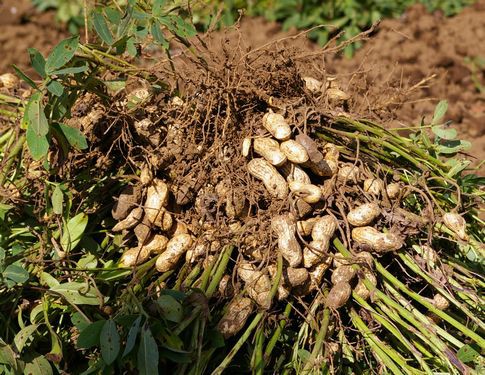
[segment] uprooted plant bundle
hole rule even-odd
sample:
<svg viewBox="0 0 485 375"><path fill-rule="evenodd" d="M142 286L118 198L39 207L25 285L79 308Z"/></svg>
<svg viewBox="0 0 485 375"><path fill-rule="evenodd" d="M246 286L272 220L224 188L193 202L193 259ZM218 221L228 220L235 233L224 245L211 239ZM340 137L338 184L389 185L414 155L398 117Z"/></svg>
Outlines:
<svg viewBox="0 0 485 375"><path fill-rule="evenodd" d="M476 209L484 200L475 176L461 174L468 164L458 159L443 159L447 128L440 126L445 104L440 103L431 124L437 136L430 140L426 125L412 129L412 137L405 137L352 113L353 90L340 87L338 78L327 76L316 58L271 46L247 52L225 46L218 54L202 43L180 57L131 76L107 64L95 77L107 86L101 94L94 90L78 96L65 123L58 129L73 147L76 131L86 136L88 149L66 153L57 136L44 162L31 160L22 144L13 156L24 154L20 165L1 174L7 209L3 223L10 226L9 236L2 239L6 263L18 263L28 272L24 281L9 279L3 267L2 291L10 301L23 300L20 307L1 305L2 319L18 319L33 338L31 343L8 331L1 348L14 358L4 366L24 366L32 356L66 370L85 371L88 359L91 368L116 371L137 369L142 373L155 373L163 367L175 373L219 374L226 370L283 373L349 373L390 372L396 374L469 373L483 369L484 330L483 311L483 224ZM23 136L17 122L11 139L2 136L4 159ZM14 83L4 102L20 104ZM107 57L85 46L77 53L102 58ZM25 112L36 114L30 103Z"/></svg>

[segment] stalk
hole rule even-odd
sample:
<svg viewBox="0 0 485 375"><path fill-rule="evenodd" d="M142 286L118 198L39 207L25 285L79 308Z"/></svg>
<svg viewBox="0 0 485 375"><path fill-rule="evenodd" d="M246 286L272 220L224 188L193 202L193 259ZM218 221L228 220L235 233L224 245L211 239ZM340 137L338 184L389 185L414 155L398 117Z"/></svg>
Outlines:
<svg viewBox="0 0 485 375"><path fill-rule="evenodd" d="M322 323L317 335L313 349L310 356L303 369L302 374L308 374L312 369L316 359L319 354L321 353L323 345L327 332L328 327L330 320L330 310L327 308L325 308L323 314Z"/></svg>
<svg viewBox="0 0 485 375"><path fill-rule="evenodd" d="M234 250L234 245L227 245L224 249L220 256L220 261L217 267L213 277L206 291L206 296L210 299L217 288L226 270L226 268L232 254L233 248Z"/></svg>
<svg viewBox="0 0 485 375"><path fill-rule="evenodd" d="M278 326L274 332L267 345L264 353L264 357L267 361L268 360L276 344L280 337L283 330L287 323L287 319L289 318L290 313L292 309L292 304L288 303L285 308L284 312L283 313L283 317L278 324Z"/></svg>
<svg viewBox="0 0 485 375"><path fill-rule="evenodd" d="M17 141L10 152L9 152L7 161L5 165L0 172L0 187L3 187L7 177L7 175L13 164L17 156L22 150L26 139L25 135L21 135L18 139Z"/></svg>

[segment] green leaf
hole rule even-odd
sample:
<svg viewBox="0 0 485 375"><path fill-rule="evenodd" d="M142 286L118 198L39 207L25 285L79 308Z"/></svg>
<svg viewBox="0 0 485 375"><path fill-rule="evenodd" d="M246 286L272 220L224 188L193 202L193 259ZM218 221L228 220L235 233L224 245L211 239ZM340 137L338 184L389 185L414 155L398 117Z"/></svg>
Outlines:
<svg viewBox="0 0 485 375"><path fill-rule="evenodd" d="M79 242L83 235L87 225L88 221L88 216L84 213L80 213L68 221L67 225L64 225L63 232L60 242L60 244L64 251L68 252L74 249Z"/></svg>
<svg viewBox="0 0 485 375"><path fill-rule="evenodd" d="M102 82L104 83L108 90L110 95L114 96L123 90L126 86L126 80L114 80L110 81L106 81Z"/></svg>
<svg viewBox="0 0 485 375"><path fill-rule="evenodd" d="M16 355L14 351L10 345L7 345L0 337L0 364L2 364L10 366L14 371L14 373L17 373L17 366Z"/></svg>
<svg viewBox="0 0 485 375"><path fill-rule="evenodd" d="M137 336L140 330L140 325L142 320L142 316L139 316L133 323L130 329L127 337L126 344L122 357L124 357L130 353L133 349L135 345Z"/></svg>
<svg viewBox="0 0 485 375"><path fill-rule="evenodd" d="M116 327L116 323L112 320L108 320L104 325L101 331L100 338L100 344L102 357L105 363L109 365L115 361L120 349L120 337Z"/></svg>
<svg viewBox="0 0 485 375"><path fill-rule="evenodd" d="M31 97L27 105L28 117L28 124L32 129L37 136L47 135L49 131L49 125L47 119L45 115L44 108L42 102L43 97L41 92L35 92Z"/></svg>
<svg viewBox="0 0 485 375"><path fill-rule="evenodd" d="M77 340L77 347L80 348L87 349L99 345L100 341L100 337L101 331L105 324L106 320L99 320L89 325L84 329L80 333Z"/></svg>
<svg viewBox="0 0 485 375"><path fill-rule="evenodd" d="M6 252L4 248L0 247L0 273L2 273L4 269L5 265Z"/></svg>
<svg viewBox="0 0 485 375"><path fill-rule="evenodd" d="M53 211L54 213L59 215L63 213L63 207L64 195L61 188L59 184L57 184L51 196L51 200Z"/></svg>
<svg viewBox="0 0 485 375"><path fill-rule="evenodd" d="M29 48L28 51L30 58L31 64L34 69L43 79L46 78L45 69L45 59L43 56L37 49L33 48Z"/></svg>
<svg viewBox="0 0 485 375"><path fill-rule="evenodd" d="M180 37L187 38L195 36L197 32L194 26L184 20L179 16L173 15L160 17L157 19L163 24L171 31Z"/></svg>
<svg viewBox="0 0 485 375"><path fill-rule="evenodd" d="M86 65L81 65L83 66L70 67L57 70L51 72L51 75L57 75L57 76L69 74L75 74L84 72L88 70L88 66Z"/></svg>
<svg viewBox="0 0 485 375"><path fill-rule="evenodd" d="M42 272L40 276L40 281L41 285L47 286L51 288L56 286L60 285L60 282L55 278L53 276L46 272Z"/></svg>
<svg viewBox="0 0 485 375"><path fill-rule="evenodd" d="M169 44L167 40L165 38L160 28L160 24L158 22L154 22L151 26L151 33L155 41L157 41L164 49L168 49L169 48Z"/></svg>
<svg viewBox="0 0 485 375"><path fill-rule="evenodd" d="M38 88L35 82L18 68L14 63L12 66L21 79L27 83L30 86L35 89L39 89Z"/></svg>
<svg viewBox="0 0 485 375"><path fill-rule="evenodd" d="M83 304L90 305L100 305L102 301L100 297L94 288L90 286L87 282L67 282L51 287L50 290L63 296L66 300L72 304L77 305Z"/></svg>
<svg viewBox="0 0 485 375"><path fill-rule="evenodd" d="M78 260L76 268L81 269L92 269L97 267L98 262L95 255L89 253L87 254Z"/></svg>
<svg viewBox="0 0 485 375"><path fill-rule="evenodd" d="M29 278L29 274L25 269L20 266L16 264L9 264L11 265L7 266L3 272L3 277L6 279L11 281L14 285L17 284L21 284L28 280Z"/></svg>
<svg viewBox="0 0 485 375"><path fill-rule="evenodd" d="M167 320L178 323L183 319L183 312L181 304L177 301L172 296L166 295L161 295L157 300L157 302L160 307L162 311L162 316Z"/></svg>
<svg viewBox="0 0 485 375"><path fill-rule="evenodd" d="M111 24L116 25L120 24L121 20L121 13L117 9L108 7L105 7L104 10L107 18Z"/></svg>
<svg viewBox="0 0 485 375"><path fill-rule="evenodd" d="M36 331L39 326L39 324L35 324L27 326L19 331L14 338L14 341L15 347L18 353L22 351L26 344L29 339L33 337L34 332Z"/></svg>
<svg viewBox="0 0 485 375"><path fill-rule="evenodd" d="M50 364L44 356L40 355L38 355L25 364L24 374L33 375L49 375L53 374L52 368Z"/></svg>
<svg viewBox="0 0 485 375"><path fill-rule="evenodd" d="M431 125L433 125L438 124L445 114L448 108L448 104L446 100L443 100L439 102L436 107L435 110Z"/></svg>
<svg viewBox="0 0 485 375"><path fill-rule="evenodd" d="M163 12L163 8L165 4L165 0L155 0L153 1L152 10L152 14L155 18L156 17L162 16Z"/></svg>
<svg viewBox="0 0 485 375"><path fill-rule="evenodd" d="M93 24L95 29L97 33L104 42L109 45L112 45L113 41L113 37L104 17L99 10L93 13Z"/></svg>
<svg viewBox="0 0 485 375"><path fill-rule="evenodd" d="M87 141L84 135L80 130L61 123L59 123L59 128L64 136L65 136L70 145L75 148L81 150L87 149L88 147Z"/></svg>
<svg viewBox="0 0 485 375"><path fill-rule="evenodd" d="M446 162L446 165L450 166L451 168L447 174L448 177L452 178L456 176L471 164L471 160L461 160L451 159Z"/></svg>
<svg viewBox="0 0 485 375"><path fill-rule="evenodd" d="M137 361L139 373L141 375L145 375L158 374L159 353L157 344L148 326L145 324L142 330L140 345L137 355Z"/></svg>
<svg viewBox="0 0 485 375"><path fill-rule="evenodd" d="M447 140L451 140L455 139L457 135L457 131L453 128L446 128L440 125L436 125L431 128L431 129L434 134L440 138Z"/></svg>
<svg viewBox="0 0 485 375"><path fill-rule="evenodd" d="M79 41L79 36L75 36L64 40L57 44L49 55L46 61L45 69L47 74L50 75L54 71L64 66L73 58L76 51L78 47Z"/></svg>
<svg viewBox="0 0 485 375"><path fill-rule="evenodd" d="M464 345L458 350L457 355L458 359L465 363L473 362L480 354L479 351L475 350L471 345Z"/></svg>
<svg viewBox="0 0 485 375"><path fill-rule="evenodd" d="M32 324L36 324L41 322L42 321L44 317L43 312L44 307L42 303L38 304L31 310L29 317L29 319Z"/></svg>
<svg viewBox="0 0 485 375"><path fill-rule="evenodd" d="M441 154L454 154L458 152L466 150L471 148L471 143L467 141L459 140L452 140L448 141L444 141L441 145L436 146L436 151Z"/></svg>
<svg viewBox="0 0 485 375"><path fill-rule="evenodd" d="M28 126L26 134L26 139L29 150L34 160L39 160L46 156L48 152L49 148L49 141L47 136L38 136L30 126Z"/></svg>
<svg viewBox="0 0 485 375"><path fill-rule="evenodd" d="M14 206L3 203L0 203L0 220L5 220L5 217L9 210L10 210L15 207Z"/></svg>
<svg viewBox="0 0 485 375"><path fill-rule="evenodd" d="M49 92L58 97L62 96L64 89L63 85L57 81L53 80L52 80L47 84L47 88Z"/></svg>
<svg viewBox="0 0 485 375"><path fill-rule="evenodd" d="M82 331L88 327L91 323L79 312L75 311L77 312L72 313L71 316L71 321L74 326L80 331Z"/></svg>

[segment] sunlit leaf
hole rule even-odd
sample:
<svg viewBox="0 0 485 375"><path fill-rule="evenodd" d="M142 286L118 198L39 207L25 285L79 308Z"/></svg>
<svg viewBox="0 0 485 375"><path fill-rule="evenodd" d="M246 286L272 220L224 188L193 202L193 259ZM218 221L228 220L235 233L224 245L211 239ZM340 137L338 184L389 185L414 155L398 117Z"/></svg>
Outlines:
<svg viewBox="0 0 485 375"><path fill-rule="evenodd" d="M88 217L85 213L81 213L70 219L64 227L62 236L60 242L61 246L64 251L68 252L75 248L79 242L83 235L86 227L88 223Z"/></svg>
<svg viewBox="0 0 485 375"><path fill-rule="evenodd" d="M84 329L80 333L77 340L77 347L87 349L99 345L101 331L105 324L106 320L99 320L89 325Z"/></svg>
<svg viewBox="0 0 485 375"><path fill-rule="evenodd" d="M98 11L97 11L93 13L93 24L95 29L97 33L104 42L109 45L112 45L113 41L113 37L104 17L102 13Z"/></svg>
<svg viewBox="0 0 485 375"><path fill-rule="evenodd" d="M159 353L157 344L148 326L146 324L142 330L140 344L139 349L137 355L137 361L139 373L141 375L146 375L157 374L159 373L158 369Z"/></svg>
<svg viewBox="0 0 485 375"><path fill-rule="evenodd" d="M33 335L39 326L38 324L35 324L27 326L26 327L22 329L15 335L14 339L14 343L17 350L20 353L23 349L27 343L29 339L33 339Z"/></svg>
<svg viewBox="0 0 485 375"><path fill-rule="evenodd" d="M438 124L445 114L448 108L448 102L445 100L441 100L437 105L435 109L434 115L432 121L432 125Z"/></svg>
<svg viewBox="0 0 485 375"><path fill-rule="evenodd" d="M54 71L64 66L73 58L76 51L78 47L79 41L79 36L74 36L64 40L57 44L47 58L45 66L46 73L50 75Z"/></svg>

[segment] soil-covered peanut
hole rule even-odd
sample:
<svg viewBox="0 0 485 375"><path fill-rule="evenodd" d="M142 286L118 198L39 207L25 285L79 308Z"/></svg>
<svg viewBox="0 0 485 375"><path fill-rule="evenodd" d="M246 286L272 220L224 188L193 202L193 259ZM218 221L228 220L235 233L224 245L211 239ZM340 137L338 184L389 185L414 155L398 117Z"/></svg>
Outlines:
<svg viewBox="0 0 485 375"><path fill-rule="evenodd" d="M262 271L256 269L252 264L242 261L237 267L238 276L245 282L245 287L250 297L261 307L265 309L269 309L271 305L271 282L269 276Z"/></svg>
<svg viewBox="0 0 485 375"><path fill-rule="evenodd" d="M337 309L345 305L350 297L352 291L349 282L341 282L334 285L329 292L326 299L326 306L331 309Z"/></svg>
<svg viewBox="0 0 485 375"><path fill-rule="evenodd" d="M300 144L296 141L291 139L281 143L280 148L283 153L290 162L297 164L301 164L305 163L309 160L309 156L305 148Z"/></svg>
<svg viewBox="0 0 485 375"><path fill-rule="evenodd" d="M305 268L309 268L314 266L324 261L328 256L328 252L330 239L328 237L316 241L312 241L304 248L303 253L303 264Z"/></svg>
<svg viewBox="0 0 485 375"><path fill-rule="evenodd" d="M167 224L166 222L164 206L166 206L168 202L168 196L169 192L168 187L166 183L158 179L154 179L152 183L147 190L147 194L144 206L145 213L145 217L149 222L158 226L166 228ZM171 217L170 219L170 227L171 225Z"/></svg>
<svg viewBox="0 0 485 375"><path fill-rule="evenodd" d="M334 234L338 226L338 223L335 217L330 215L326 215L321 217L315 222L313 226L311 235L313 240L317 241L326 239L330 239Z"/></svg>
<svg viewBox="0 0 485 375"><path fill-rule="evenodd" d="M305 184L297 181L293 181L289 183L290 191L296 196L302 199L309 204L313 204L318 202L322 199L322 194L321 190L318 186L311 184Z"/></svg>
<svg viewBox="0 0 485 375"><path fill-rule="evenodd" d="M295 181L305 184L311 184L311 180L307 173L299 166L295 164L287 162L282 166L280 167L281 173L285 176L288 183Z"/></svg>
<svg viewBox="0 0 485 375"><path fill-rule="evenodd" d="M138 248L132 248L124 252L120 260L120 267L132 267L144 263L149 258L150 252L144 248L136 247Z"/></svg>
<svg viewBox="0 0 485 375"><path fill-rule="evenodd" d="M433 298L432 300L432 304L438 309L441 310L445 310L449 307L450 303L449 302L445 297L440 294L436 294Z"/></svg>
<svg viewBox="0 0 485 375"><path fill-rule="evenodd" d="M133 207L140 203L142 192L141 186L131 186L131 185L124 188L121 193L114 205L112 211L112 215L115 220L121 220L127 217Z"/></svg>
<svg viewBox="0 0 485 375"><path fill-rule="evenodd" d="M256 138L253 142L253 147L255 152L261 156L270 163L275 166L279 166L283 165L286 161L287 157L284 152L280 149L280 145L276 140L269 138Z"/></svg>
<svg viewBox="0 0 485 375"><path fill-rule="evenodd" d="M180 259L193 244L193 239L191 235L187 234L181 234L176 236L169 240L166 250L159 256L156 262L156 269L160 272L165 272L170 270L174 268Z"/></svg>
<svg viewBox="0 0 485 375"><path fill-rule="evenodd" d="M375 178L370 178L365 180L364 179L364 183L363 187L364 191L377 196L381 194L384 188L384 183L381 179Z"/></svg>
<svg viewBox="0 0 485 375"><path fill-rule="evenodd" d="M391 183L386 186L386 192L387 194L390 199L394 199L398 197L401 191L401 188L400 184L396 183Z"/></svg>
<svg viewBox="0 0 485 375"><path fill-rule="evenodd" d="M302 253L300 245L295 237L296 227L296 220L292 215L288 214L289 215L279 215L273 218L271 222L271 227L277 236L278 240L278 248L284 258L288 262L291 267L296 267L301 264L302 258Z"/></svg>
<svg viewBox="0 0 485 375"><path fill-rule="evenodd" d="M288 140L291 136L291 129L288 123L284 117L280 114L270 112L265 114L263 118L263 126L277 139L281 141Z"/></svg>
<svg viewBox="0 0 485 375"><path fill-rule="evenodd" d="M357 244L366 246L377 253L395 251L399 249L403 246L403 242L401 237L395 233L391 232L383 233L372 227L367 226L365 227L360 227L352 229L352 238Z"/></svg>
<svg viewBox="0 0 485 375"><path fill-rule="evenodd" d="M371 293L371 289L370 291L365 285L364 278L368 280L373 286L377 286L377 279L374 273L368 269L363 269L360 271L362 271L359 276L360 277L358 282L355 288L354 287L354 292L359 296L365 300L369 298Z"/></svg>
<svg viewBox="0 0 485 375"><path fill-rule="evenodd" d="M466 232L466 221L462 216L454 212L444 213L443 218L442 218L445 225L451 230L456 233L461 240L467 240L468 236Z"/></svg>
<svg viewBox="0 0 485 375"><path fill-rule="evenodd" d="M341 265L333 270L332 274L331 279L332 284L337 284L341 282L349 282L354 278L357 273L357 270L351 265Z"/></svg>
<svg viewBox="0 0 485 375"><path fill-rule="evenodd" d="M262 181L270 195L271 195L280 199L285 199L288 195L288 186L285 179L283 177L271 164L264 159L259 158L255 158L248 162L247 168L250 174L254 177Z"/></svg>
<svg viewBox="0 0 485 375"><path fill-rule="evenodd" d="M381 214L381 210L378 204L374 202L370 203L366 203L359 206L351 210L347 215L347 219L350 224L354 226L365 226L371 223Z"/></svg>
<svg viewBox="0 0 485 375"><path fill-rule="evenodd" d="M339 168L337 174L337 179L341 182L349 184L358 180L360 175L360 172L358 167L352 164L348 163L343 163Z"/></svg>
<svg viewBox="0 0 485 375"><path fill-rule="evenodd" d="M315 224L319 219L320 218L314 217L309 219L297 222L297 231L300 236L305 237L310 236L312 232L312 230Z"/></svg>
<svg viewBox="0 0 485 375"><path fill-rule="evenodd" d="M253 309L253 303L250 298L242 297L237 297L233 299L227 307L226 311L223 317L219 322L217 326L219 331L224 337L226 339L234 335L240 331L244 326L248 318L251 314Z"/></svg>
<svg viewBox="0 0 485 375"><path fill-rule="evenodd" d="M145 250L149 251L150 254L160 254L165 251L166 248L169 241L167 237L164 236L159 234L156 234L148 240L144 245L142 245Z"/></svg>
<svg viewBox="0 0 485 375"><path fill-rule="evenodd" d="M131 210L131 211L126 218L118 222L112 229L113 232L115 232L133 228L134 227L140 222L143 216L143 210L141 207L137 207Z"/></svg>

